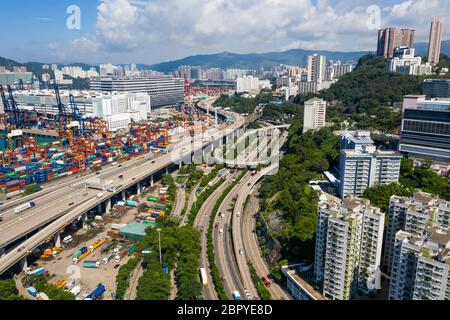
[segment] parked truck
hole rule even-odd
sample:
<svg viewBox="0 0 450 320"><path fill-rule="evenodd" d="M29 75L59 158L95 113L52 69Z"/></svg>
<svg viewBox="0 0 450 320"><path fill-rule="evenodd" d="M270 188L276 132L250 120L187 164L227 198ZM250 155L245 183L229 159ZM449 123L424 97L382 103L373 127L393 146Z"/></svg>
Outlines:
<svg viewBox="0 0 450 320"><path fill-rule="evenodd" d="M106 288L104 284L99 284L97 288L90 294L84 299L89 300L96 300L100 299L106 290Z"/></svg>
<svg viewBox="0 0 450 320"><path fill-rule="evenodd" d="M28 272L28 275L38 276L39 275L43 275L45 272L45 268L41 267L39 268L38 268L34 270Z"/></svg>
<svg viewBox="0 0 450 320"><path fill-rule="evenodd" d="M31 208L34 208L36 206L35 202L30 202L23 204L15 208L14 211L17 214L19 214Z"/></svg>
<svg viewBox="0 0 450 320"><path fill-rule="evenodd" d="M86 268L100 268L100 262L96 261L86 261L84 262L83 263L83 267Z"/></svg>

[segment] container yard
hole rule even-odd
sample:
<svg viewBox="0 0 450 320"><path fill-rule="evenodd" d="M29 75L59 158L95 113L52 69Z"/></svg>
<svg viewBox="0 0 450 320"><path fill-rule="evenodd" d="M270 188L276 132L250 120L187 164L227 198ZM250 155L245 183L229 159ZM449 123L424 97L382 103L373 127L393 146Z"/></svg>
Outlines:
<svg viewBox="0 0 450 320"><path fill-rule="evenodd" d="M135 158L139 159L149 153L158 154L164 154L168 152L169 144L177 142L177 135L181 136L198 129L205 131L209 125L213 123L212 118L193 107L182 106L177 110L170 110L168 119L162 121L140 122L130 124L128 129L115 132L108 131L105 120L94 118L81 118L75 113L62 112L52 118L47 118L35 112L18 108L11 92L7 99L4 88L0 88L4 105L8 105L0 122L0 129L5 129L4 134L0 137L6 148L0 151L0 197L4 199L12 198L25 192L30 193L40 190L42 185L70 176L90 173L100 170L105 166L116 164ZM37 134L53 136L56 141L42 143L38 143L36 138L24 134L32 129ZM79 121L78 127L69 125ZM59 90L55 87L55 92L59 94ZM72 102L72 110L76 104ZM13 91L8 87L8 92Z"/></svg>
<svg viewBox="0 0 450 320"><path fill-rule="evenodd" d="M144 236L146 228L153 228L157 227L156 219L171 214L167 211L169 206L175 201L165 194L168 188L157 181L153 187L149 188L141 195L134 195L125 200L117 201L106 215L93 217L87 227L74 231L62 232L62 247L52 247L52 240L38 248L33 253L35 260L34 266L28 269L27 275L46 275L52 284L76 295L78 300L94 300L98 299L109 300L114 299L116 287L115 282L120 266L126 263L136 252L136 242ZM81 277L79 282L69 282L67 270L72 267L79 268Z"/></svg>

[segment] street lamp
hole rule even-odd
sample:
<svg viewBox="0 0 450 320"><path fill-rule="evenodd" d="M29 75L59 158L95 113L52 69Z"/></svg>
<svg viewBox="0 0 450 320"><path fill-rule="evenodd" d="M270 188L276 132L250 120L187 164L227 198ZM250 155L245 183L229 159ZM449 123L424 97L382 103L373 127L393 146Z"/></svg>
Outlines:
<svg viewBox="0 0 450 320"><path fill-rule="evenodd" d="M162 265L162 260L161 245L161 239L160 235L161 229L159 228L157 229L159 241L159 248L160 262L161 267Z"/></svg>

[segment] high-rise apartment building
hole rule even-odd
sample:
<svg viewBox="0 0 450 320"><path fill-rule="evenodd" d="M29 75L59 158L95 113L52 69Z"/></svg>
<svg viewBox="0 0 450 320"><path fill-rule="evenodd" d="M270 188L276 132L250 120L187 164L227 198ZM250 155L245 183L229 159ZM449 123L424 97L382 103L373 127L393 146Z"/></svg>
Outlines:
<svg viewBox="0 0 450 320"><path fill-rule="evenodd" d="M325 126L326 114L327 102L322 99L316 98L311 99L305 102L304 113L304 117L303 132L310 130L314 130L322 128Z"/></svg>
<svg viewBox="0 0 450 320"><path fill-rule="evenodd" d="M344 132L341 137L340 172L340 195L343 197L350 195L362 196L366 189L378 185L384 185L399 182L401 161L402 156L396 151L377 150L370 138L370 133L366 132Z"/></svg>
<svg viewBox="0 0 450 320"><path fill-rule="evenodd" d="M433 18L431 25L429 40L428 53L428 62L433 65L437 65L438 64L440 59L441 45L441 41L443 25L437 18Z"/></svg>
<svg viewBox="0 0 450 320"><path fill-rule="evenodd" d="M450 300L450 279L449 275L450 257L450 237L447 230L429 229L422 234L418 235L404 231L399 231L395 236L394 250L392 268L392 273L390 279L389 300Z"/></svg>
<svg viewBox="0 0 450 320"><path fill-rule="evenodd" d="M388 212L388 220L384 245L383 264L382 264L388 275L391 271L394 252L394 243L397 232L401 230L416 235L421 235L428 227L435 227L446 230L450 227L450 202L445 201L431 194L422 192L417 192L411 197L401 197L395 195L391 197Z"/></svg>
<svg viewBox="0 0 450 320"><path fill-rule="evenodd" d="M308 56L308 72L307 81L310 82L315 82L319 83L325 80L326 72L326 58L327 57L315 54L311 56Z"/></svg>
<svg viewBox="0 0 450 320"><path fill-rule="evenodd" d="M382 244L384 225L384 215L379 208L371 206L369 201L355 198L348 198L339 203L328 201L319 203L314 272L315 282L322 288L323 294L326 298L340 300L348 300L359 291L368 293L379 288L379 281Z"/></svg>
<svg viewBox="0 0 450 320"><path fill-rule="evenodd" d="M436 99L426 100L424 96L410 95L404 97L402 123L401 129L399 150L407 154L412 157L423 159L432 159L438 162L446 163L450 163L450 99L440 98Z"/></svg>
<svg viewBox="0 0 450 320"><path fill-rule="evenodd" d="M415 30L407 29L388 28L379 30L378 34L377 51L377 56L384 56L385 59L389 59L394 57L394 49L398 47L403 47L414 48Z"/></svg>

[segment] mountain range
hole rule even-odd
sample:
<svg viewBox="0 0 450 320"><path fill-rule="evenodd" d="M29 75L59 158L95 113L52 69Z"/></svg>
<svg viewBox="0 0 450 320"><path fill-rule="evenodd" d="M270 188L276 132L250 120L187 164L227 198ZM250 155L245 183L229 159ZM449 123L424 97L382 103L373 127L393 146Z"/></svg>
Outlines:
<svg viewBox="0 0 450 320"><path fill-rule="evenodd" d="M200 66L203 68L210 68L214 67L226 69L229 68L247 68L256 69L272 67L282 64L291 65L306 65L308 56L315 53L324 55L330 60L340 60L344 62L356 63L360 57L371 52L369 51L344 52L320 50L291 49L287 51L279 52L259 53L239 54L226 52L215 54L196 55L177 60L170 61L151 65L145 64L138 64L138 69L149 69L162 72L172 72L182 65ZM51 63L30 62L26 63L21 63L8 59L0 57L0 66L4 66L10 69L14 66L26 66L28 70L32 72L39 77L43 74L42 65ZM428 43L416 43L416 55L427 56ZM450 56L450 40L446 40L442 42L441 53ZM87 71L92 65L81 63L73 63L68 65L80 66Z"/></svg>

